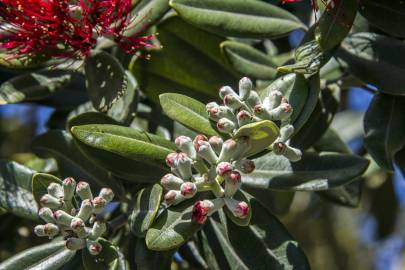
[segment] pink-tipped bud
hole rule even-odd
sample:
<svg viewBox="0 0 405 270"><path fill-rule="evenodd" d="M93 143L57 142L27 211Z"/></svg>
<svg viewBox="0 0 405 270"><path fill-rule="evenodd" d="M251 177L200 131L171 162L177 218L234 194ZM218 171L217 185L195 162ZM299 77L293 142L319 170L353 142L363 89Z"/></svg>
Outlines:
<svg viewBox="0 0 405 270"><path fill-rule="evenodd" d="M221 137L217 136L213 136L209 138L209 141L208 141L215 152L215 153L219 154L221 151L223 143L223 139Z"/></svg>
<svg viewBox="0 0 405 270"><path fill-rule="evenodd" d="M239 82L239 96L240 96L242 100L247 100L250 95L251 91L252 91L253 85L252 81L248 78L247 77L243 77Z"/></svg>
<svg viewBox="0 0 405 270"><path fill-rule="evenodd" d="M85 224L83 220L79 218L75 217L74 217L71 222L70 225L71 229L75 231L80 230L85 227Z"/></svg>
<svg viewBox="0 0 405 270"><path fill-rule="evenodd" d="M241 183L241 176L239 172L237 171L233 171L225 175L225 197L231 197L240 189Z"/></svg>
<svg viewBox="0 0 405 270"><path fill-rule="evenodd" d="M263 107L269 111L279 106L281 103L283 96L283 95L280 91L276 90L270 92L269 96L266 97L263 102Z"/></svg>
<svg viewBox="0 0 405 270"><path fill-rule="evenodd" d="M270 120L271 118L271 117L270 113L263 107L264 106L259 104L254 107L254 111L255 115L256 116L261 119L266 120Z"/></svg>
<svg viewBox="0 0 405 270"><path fill-rule="evenodd" d="M231 120L236 118L235 117L231 110L226 106L219 106L208 111L209 117L213 120L217 122L222 118L227 118Z"/></svg>
<svg viewBox="0 0 405 270"><path fill-rule="evenodd" d="M34 232L38 237L42 237L47 236L45 233L44 226L45 225L38 225L34 227Z"/></svg>
<svg viewBox="0 0 405 270"><path fill-rule="evenodd" d="M91 216L93 211L93 207L92 202L88 199L82 201L81 206L77 215L75 216L81 219L86 222L90 217Z"/></svg>
<svg viewBox="0 0 405 270"><path fill-rule="evenodd" d="M101 253L102 249L102 248L101 244L95 241L89 240L86 241L87 248L90 254L93 255L97 255Z"/></svg>
<svg viewBox="0 0 405 270"><path fill-rule="evenodd" d="M221 176L225 176L227 174L231 173L231 172L233 169L233 167L231 163L227 162L222 162L218 164L216 168L216 173Z"/></svg>
<svg viewBox="0 0 405 270"><path fill-rule="evenodd" d="M256 91L251 91L249 96L247 100L246 99L246 103L247 103L249 107L254 108L256 106L261 104L261 100L259 96Z"/></svg>
<svg viewBox="0 0 405 270"><path fill-rule="evenodd" d="M192 175L192 159L188 157L188 155L184 153L172 153L168 155L166 159L166 163L172 168L177 169L177 170L180 175L182 179L190 179Z"/></svg>
<svg viewBox="0 0 405 270"><path fill-rule="evenodd" d="M98 214L102 212L105 207L107 203L105 199L101 197L95 197L92 202L93 206L93 213Z"/></svg>
<svg viewBox="0 0 405 270"><path fill-rule="evenodd" d="M165 161L166 159L166 163L169 167L173 168L171 167L175 167L175 158L177 154L175 151L174 153L170 153L167 155Z"/></svg>
<svg viewBox="0 0 405 270"><path fill-rule="evenodd" d="M218 161L220 162L223 161L230 161L234 156L238 149L238 146L236 141L232 139L227 139L223 144L219 157Z"/></svg>
<svg viewBox="0 0 405 270"><path fill-rule="evenodd" d="M48 223L44 225L44 231L45 235L46 235L51 239L57 235L59 234L59 227L57 225L50 223Z"/></svg>
<svg viewBox="0 0 405 270"><path fill-rule="evenodd" d="M203 201L197 201L194 205L192 212L192 221L197 223L200 224L204 224L208 216L209 211L214 207L214 204L209 200L205 200Z"/></svg>
<svg viewBox="0 0 405 270"><path fill-rule="evenodd" d="M227 207L232 213L235 217L242 218L242 219L247 217L249 213L249 207L247 203L243 201L238 201L232 198L225 198L225 203Z"/></svg>
<svg viewBox="0 0 405 270"><path fill-rule="evenodd" d="M185 200L186 198L182 195L180 191L176 190L170 190L165 194L164 199L167 205L175 205Z"/></svg>
<svg viewBox="0 0 405 270"><path fill-rule="evenodd" d="M277 142L273 144L273 152L278 155L282 155L284 154L287 147L287 145L285 143L281 142Z"/></svg>
<svg viewBox="0 0 405 270"><path fill-rule="evenodd" d="M73 216L69 215L69 214L62 210L58 210L54 212L54 218L57 223L62 225L69 226L70 226L71 223L73 219Z"/></svg>
<svg viewBox="0 0 405 270"><path fill-rule="evenodd" d="M180 136L175 139L175 143L180 151L181 151L187 154L190 158L195 159L196 155L196 154L192 139L190 137L184 136Z"/></svg>
<svg viewBox="0 0 405 270"><path fill-rule="evenodd" d="M243 160L239 160L234 163L235 168L245 174L248 174L253 172L255 168L255 165L253 161L252 160L244 159Z"/></svg>
<svg viewBox="0 0 405 270"><path fill-rule="evenodd" d="M211 164L215 164L217 162L218 158L210 143L206 141L199 141L198 152L197 150L198 155L204 159L209 163Z"/></svg>
<svg viewBox="0 0 405 270"><path fill-rule="evenodd" d="M79 250L83 249L86 245L86 240L84 239L72 237L72 238L67 239L65 243L66 248L70 250Z"/></svg>
<svg viewBox="0 0 405 270"><path fill-rule="evenodd" d="M237 114L237 119L239 127L243 126L252 122L252 115L246 111L244 109Z"/></svg>
<svg viewBox="0 0 405 270"><path fill-rule="evenodd" d="M237 95L235 91L229 86L225 86L221 87L219 91L219 95L221 99L224 99L226 95Z"/></svg>
<svg viewBox="0 0 405 270"><path fill-rule="evenodd" d="M90 186L87 182L81 181L77 184L76 188L76 192L82 200L90 199L91 201L93 198L93 196L91 191Z"/></svg>
<svg viewBox="0 0 405 270"><path fill-rule="evenodd" d="M243 104L239 97L235 94L229 94L225 96L223 100L225 105L234 110L237 110L244 106L243 105Z"/></svg>
<svg viewBox="0 0 405 270"><path fill-rule="evenodd" d="M273 144L273 150L275 154L279 155L283 155L288 159L293 162L299 161L300 160L302 156L302 152L299 149L291 147L281 142L277 142Z"/></svg>
<svg viewBox="0 0 405 270"><path fill-rule="evenodd" d="M206 105L206 110L208 111L214 108L219 107L219 105L215 102L211 102L207 104Z"/></svg>
<svg viewBox="0 0 405 270"><path fill-rule="evenodd" d="M60 199L53 196L49 194L46 194L41 197L40 202L43 207L47 207L51 209L57 209L61 207L62 205L62 203Z"/></svg>
<svg viewBox="0 0 405 270"><path fill-rule="evenodd" d="M197 192L197 187L195 183L190 182L186 182L181 185L180 190L181 194L186 198L190 198L194 197L194 196Z"/></svg>
<svg viewBox="0 0 405 270"><path fill-rule="evenodd" d="M95 221L91 230L89 237L91 240L95 240L99 237L101 236L106 232L107 228L106 223L102 221Z"/></svg>
<svg viewBox="0 0 405 270"><path fill-rule="evenodd" d="M64 179L62 184L63 188L64 198L65 201L69 201L73 198L76 185L76 181L71 177L69 177Z"/></svg>
<svg viewBox="0 0 405 270"><path fill-rule="evenodd" d="M40 209L38 213L39 217L45 221L45 222L50 223L54 223L55 221L52 210L51 209L47 207L44 207Z"/></svg>
<svg viewBox="0 0 405 270"><path fill-rule="evenodd" d="M111 188L103 188L100 190L99 197L101 197L106 200L107 203L111 202L113 200L114 196L114 194Z"/></svg>
<svg viewBox="0 0 405 270"><path fill-rule="evenodd" d="M222 133L232 133L236 128L236 124L232 121L227 118L221 118L216 125L218 130Z"/></svg>
<svg viewBox="0 0 405 270"><path fill-rule="evenodd" d="M161 178L160 184L167 190L176 190L180 189L180 187L184 182L182 179L174 175L175 174L168 173Z"/></svg>
<svg viewBox="0 0 405 270"><path fill-rule="evenodd" d="M288 118L292 115L293 111L293 110L290 104L286 103L281 103L278 107L274 109L269 112L272 120L284 120Z"/></svg>
<svg viewBox="0 0 405 270"><path fill-rule="evenodd" d="M193 144L196 151L198 151L198 148L200 144L200 141L208 141L208 139L205 135L201 134L200 134L196 135L196 136L193 141Z"/></svg>
<svg viewBox="0 0 405 270"><path fill-rule="evenodd" d="M64 196L62 186L60 184L56 183L50 183L47 188L48 194L49 194L56 198L62 198Z"/></svg>

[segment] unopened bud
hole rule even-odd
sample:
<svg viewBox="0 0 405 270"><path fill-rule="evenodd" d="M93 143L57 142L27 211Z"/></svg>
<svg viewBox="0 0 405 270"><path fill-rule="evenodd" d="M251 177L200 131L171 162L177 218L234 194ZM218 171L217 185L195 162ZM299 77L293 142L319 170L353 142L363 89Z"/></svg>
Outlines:
<svg viewBox="0 0 405 270"><path fill-rule="evenodd" d="M64 196L62 186L60 184L56 183L52 182L54 183L50 183L47 188L48 194L52 195L54 197L58 198L62 198Z"/></svg>
<svg viewBox="0 0 405 270"><path fill-rule="evenodd" d="M218 199L211 200L207 200L199 201L195 203L192 211L192 221L198 223L198 224L202 224L206 221L207 217L211 215L221 208L222 208L224 204L224 200L221 198L216 198Z"/></svg>
<svg viewBox="0 0 405 270"><path fill-rule="evenodd" d="M229 173L233 170L233 167L231 163L227 162L222 162L218 164L216 168L216 173L221 176L224 176Z"/></svg>
<svg viewBox="0 0 405 270"><path fill-rule="evenodd" d="M264 105L256 105L254 108L254 112L255 116L256 116L261 119L266 120L270 120L272 118L270 114L263 106Z"/></svg>
<svg viewBox="0 0 405 270"><path fill-rule="evenodd" d="M75 188L76 186L76 181L71 177L69 177L63 180L63 182L62 187L63 185L64 200L70 202L74 195Z"/></svg>
<svg viewBox="0 0 405 270"><path fill-rule="evenodd" d="M222 147L223 143L223 139L221 137L217 136L213 136L209 138L209 142L214 151L218 154L220 154Z"/></svg>
<svg viewBox="0 0 405 270"><path fill-rule="evenodd" d="M194 148L197 150L198 150L198 148L201 140L202 141L208 141L208 139L205 135L201 134L200 134L196 135L196 136L193 141Z"/></svg>
<svg viewBox="0 0 405 270"><path fill-rule="evenodd" d="M236 130L236 124L232 121L226 118L221 118L218 122L216 126L217 126L218 130L223 133L232 133L235 128Z"/></svg>
<svg viewBox="0 0 405 270"><path fill-rule="evenodd" d="M57 209L61 207L62 205L62 201L61 203L60 199L56 198L53 196L49 194L46 194L41 197L40 202L43 207L47 207L51 209Z"/></svg>
<svg viewBox="0 0 405 270"><path fill-rule="evenodd" d="M206 141L200 141L199 144L198 149L197 151L199 156L206 160L207 162L211 164L215 164L217 162L218 158L210 143Z"/></svg>
<svg viewBox="0 0 405 270"><path fill-rule="evenodd" d="M243 126L252 122L252 115L248 112L244 110L241 110L237 115L237 119L239 127Z"/></svg>
<svg viewBox="0 0 405 270"><path fill-rule="evenodd" d="M79 250L83 249L86 245L86 240L84 239L72 237L72 238L67 239L65 243L66 248L70 250Z"/></svg>
<svg viewBox="0 0 405 270"><path fill-rule="evenodd" d="M224 97L224 104L230 108L234 110L238 110L239 108L243 107L243 104L239 97L235 94L229 94Z"/></svg>
<svg viewBox="0 0 405 270"><path fill-rule="evenodd" d="M214 108L219 107L219 106L220 105L215 102L211 102L207 104L206 105L206 110L208 111Z"/></svg>
<svg viewBox="0 0 405 270"><path fill-rule="evenodd" d="M78 183L76 187L76 192L82 200L90 199L91 201L93 198L93 196L91 191L90 186L87 182L82 181Z"/></svg>
<svg viewBox="0 0 405 270"><path fill-rule="evenodd" d="M272 120L284 120L288 118L292 115L293 111L293 110L292 106L288 103L281 103L278 107L274 109L269 112Z"/></svg>
<svg viewBox="0 0 405 270"><path fill-rule="evenodd" d="M241 185L241 176L239 172L237 171L233 171L225 175L225 197L232 197L239 189Z"/></svg>
<svg viewBox="0 0 405 270"><path fill-rule="evenodd" d="M172 190L172 189L176 190L180 189L180 187L184 182L182 179L174 175L175 174L168 173L161 178L160 184L167 190Z"/></svg>
<svg viewBox="0 0 405 270"><path fill-rule="evenodd" d="M112 201L114 197L114 194L111 188L103 188L100 190L99 197L100 197L104 198L106 201L108 203Z"/></svg>
<svg viewBox="0 0 405 270"><path fill-rule="evenodd" d="M283 155L288 159L293 162L298 161L300 160L302 156L302 152L298 149L291 147L281 142L277 142L273 144L273 151L276 153L274 154Z"/></svg>
<svg viewBox="0 0 405 270"><path fill-rule="evenodd" d="M254 171L255 167L255 165L253 161L252 160L244 159L243 160L239 160L235 162L234 163L235 168L245 174L248 174Z"/></svg>
<svg viewBox="0 0 405 270"><path fill-rule="evenodd" d="M62 210L58 210L54 212L54 218L58 224L64 225L69 227L73 219L73 216L69 215L69 214Z"/></svg>
<svg viewBox="0 0 405 270"><path fill-rule="evenodd" d="M95 221L93 225L92 229L89 236L90 239L95 240L99 237L103 235L106 232L107 228L106 223L101 221Z"/></svg>
<svg viewBox="0 0 405 270"><path fill-rule="evenodd" d="M247 100L250 95L251 91L253 87L253 83L252 82L249 78L245 77L243 77L239 82L239 94L242 100Z"/></svg>
<svg viewBox="0 0 405 270"><path fill-rule="evenodd" d="M294 133L294 129L293 125L289 124L284 126L280 129L280 141L286 143L284 142L288 141L293 134Z"/></svg>
<svg viewBox="0 0 405 270"><path fill-rule="evenodd" d="M276 90L270 92L269 96L265 97L265 98L263 101L263 107L269 111L279 106L281 103L283 96L283 95L280 91Z"/></svg>
<svg viewBox="0 0 405 270"><path fill-rule="evenodd" d="M70 226L72 230L76 233L79 238L83 238L87 237L88 233L86 232L85 225L84 221L81 219L76 217L74 218L73 218L71 223Z"/></svg>
<svg viewBox="0 0 405 270"><path fill-rule="evenodd" d="M190 182L186 182L181 185L180 190L181 194L186 198L190 198L194 197L194 196L197 192L197 187L195 183Z"/></svg>
<svg viewBox="0 0 405 270"><path fill-rule="evenodd" d="M59 233L59 229L57 225L50 223L48 223L44 225L38 225L34 228L34 232L37 236L41 237L48 236L49 238L53 238L55 236Z"/></svg>
<svg viewBox="0 0 405 270"><path fill-rule="evenodd" d="M186 198L182 195L180 191L176 190L170 190L165 194L164 199L167 205L175 205L185 200Z"/></svg>
<svg viewBox="0 0 405 270"><path fill-rule="evenodd" d="M101 244L95 241L89 240L87 240L86 243L87 248L90 254L93 255L98 255L102 251L102 247Z"/></svg>
<svg viewBox="0 0 405 270"><path fill-rule="evenodd" d="M235 117L231 110L231 109L226 106L219 106L208 111L209 116L212 120L217 121L222 118L227 118L231 120L233 120Z"/></svg>
<svg viewBox="0 0 405 270"><path fill-rule="evenodd" d="M243 201L238 201L232 198L225 198L225 203L227 207L232 213L235 217L242 218L242 219L247 217L249 212L249 207L247 203Z"/></svg>
<svg viewBox="0 0 405 270"><path fill-rule="evenodd" d="M48 236L45 233L44 226L45 225L38 225L34 227L34 232L37 236L41 237Z"/></svg>
<svg viewBox="0 0 405 270"><path fill-rule="evenodd" d="M261 100L259 96L256 91L251 91L249 96L246 102L251 108L255 108L254 107L261 104Z"/></svg>
<svg viewBox="0 0 405 270"><path fill-rule="evenodd" d="M55 221L52 210L51 209L47 207L44 207L40 209L38 213L39 217L45 221L45 222L50 223L54 223Z"/></svg>
<svg viewBox="0 0 405 270"><path fill-rule="evenodd" d="M190 137L184 136L180 136L175 139L175 143L180 151L181 151L187 154L190 158L195 159L196 155L196 154L192 139Z"/></svg>
<svg viewBox="0 0 405 270"><path fill-rule="evenodd" d="M92 202L93 204L93 213L98 214L102 212L105 207L107 203L105 199L101 197L95 197Z"/></svg>
<svg viewBox="0 0 405 270"><path fill-rule="evenodd" d="M229 86L225 86L221 87L219 91L219 95L221 99L224 99L226 95L237 95L235 91Z"/></svg>
<svg viewBox="0 0 405 270"><path fill-rule="evenodd" d="M93 207L92 202L88 199L82 201L81 206L77 215L75 216L81 219L86 222L90 217L91 216L93 211Z"/></svg>

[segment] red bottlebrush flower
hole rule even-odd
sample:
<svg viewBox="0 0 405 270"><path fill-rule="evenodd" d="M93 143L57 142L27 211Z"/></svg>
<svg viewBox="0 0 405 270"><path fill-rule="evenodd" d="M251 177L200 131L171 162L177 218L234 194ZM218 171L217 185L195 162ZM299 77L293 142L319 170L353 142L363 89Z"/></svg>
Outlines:
<svg viewBox="0 0 405 270"><path fill-rule="evenodd" d="M126 37L122 34L130 22L129 15L132 7L131 0L8 0L0 0L0 49L8 50L15 58L42 56L40 57L80 58L89 56L92 48L96 45L98 37L106 36L117 42L120 47L129 53L135 50L148 45L153 36L137 37Z"/></svg>

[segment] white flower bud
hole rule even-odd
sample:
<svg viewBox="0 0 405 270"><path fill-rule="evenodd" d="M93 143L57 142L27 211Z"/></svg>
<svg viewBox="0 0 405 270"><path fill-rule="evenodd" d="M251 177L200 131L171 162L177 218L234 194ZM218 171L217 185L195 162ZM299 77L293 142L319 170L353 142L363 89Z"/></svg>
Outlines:
<svg viewBox="0 0 405 270"><path fill-rule="evenodd" d="M38 225L34 227L34 232L37 236L41 237L48 236L45 233L44 226L45 225Z"/></svg>
<svg viewBox="0 0 405 270"><path fill-rule="evenodd" d="M52 182L54 183L50 183L47 188L48 194L49 194L56 198L62 198L64 196L62 186L60 184L56 183Z"/></svg>
<svg viewBox="0 0 405 270"><path fill-rule="evenodd" d="M288 159L293 162L299 161L300 160L302 156L302 152L298 149L291 147L281 142L277 142L273 144L273 149L274 153L279 155L283 155Z"/></svg>
<svg viewBox="0 0 405 270"><path fill-rule="evenodd" d="M102 188L100 191L99 195L97 196L101 197L106 200L107 203L111 202L113 200L114 196L114 194L111 188Z"/></svg>
<svg viewBox="0 0 405 270"><path fill-rule="evenodd" d="M43 207L47 207L51 209L57 209L61 207L62 207L62 201L61 203L60 199L56 198L49 194L46 194L41 197L40 202Z"/></svg>
<svg viewBox="0 0 405 270"><path fill-rule="evenodd" d="M185 200L186 198L182 195L180 191L176 190L170 190L165 194L164 199L167 205L175 205Z"/></svg>
<svg viewBox="0 0 405 270"><path fill-rule="evenodd" d="M254 112L257 117L264 120L268 120L272 119L271 115L270 115L269 111L266 110L263 106L264 105L256 105L254 108Z"/></svg>
<svg viewBox="0 0 405 270"><path fill-rule="evenodd" d="M39 217L45 221L45 222L49 223L53 223L57 222L55 221L53 213L51 209L47 207L44 207L40 209L38 213Z"/></svg>
<svg viewBox="0 0 405 270"><path fill-rule="evenodd" d="M76 187L76 192L82 200L90 199L91 201L93 198L93 196L91 191L90 186L87 182L82 181L78 183Z"/></svg>
<svg viewBox="0 0 405 270"><path fill-rule="evenodd" d="M236 141L232 139L228 139L223 143L221 151L219 157L218 162L226 161L230 161L233 157L237 150L237 143Z"/></svg>
<svg viewBox="0 0 405 270"><path fill-rule="evenodd" d="M90 254L93 255L98 255L102 251L102 247L101 244L95 241L89 240L87 240L86 243L87 248Z"/></svg>
<svg viewBox="0 0 405 270"><path fill-rule="evenodd" d="M235 119L235 117L230 108L229 108L225 106L218 106L220 107L213 108L208 111L209 116L212 120L217 122L222 118L227 118L231 120L231 121Z"/></svg>
<svg viewBox="0 0 405 270"><path fill-rule="evenodd" d="M58 224L64 225L69 227L73 219L73 216L69 215L69 214L62 210L58 210L54 212L54 218Z"/></svg>
<svg viewBox="0 0 405 270"><path fill-rule="evenodd" d="M236 130L236 124L232 121L226 118L221 118L216 125L218 130L223 133L232 133L235 128Z"/></svg>
<svg viewBox="0 0 405 270"><path fill-rule="evenodd" d="M246 101L246 102L250 108L254 108L256 106L261 104L261 100L259 96L256 91L253 91L253 89L250 93L249 97Z"/></svg>
<svg viewBox="0 0 405 270"><path fill-rule="evenodd" d="M65 243L66 248L70 250L79 250L83 249L86 245L86 240L84 239L72 237L72 238L67 239Z"/></svg>
<svg viewBox="0 0 405 270"><path fill-rule="evenodd" d="M237 119L239 127L243 126L252 122L252 115L248 112L244 110L241 110L237 115Z"/></svg>
<svg viewBox="0 0 405 270"><path fill-rule="evenodd" d="M294 128L293 125L289 124L280 128L280 141L284 143L290 139L294 132Z"/></svg>
<svg viewBox="0 0 405 270"><path fill-rule="evenodd" d="M224 97L224 104L230 108L234 110L237 110L244 106L242 102L239 97L239 96L233 94L229 94Z"/></svg>
<svg viewBox="0 0 405 270"><path fill-rule="evenodd" d="M235 95L237 96L236 92L229 86L224 86L222 87L221 87L219 91L219 95L221 99L224 99L226 95Z"/></svg>
<svg viewBox="0 0 405 270"><path fill-rule="evenodd" d="M182 179L174 175L175 174L168 173L161 178L160 184L167 190L176 190L180 189L180 187L184 182Z"/></svg>
<svg viewBox="0 0 405 270"><path fill-rule="evenodd" d="M252 82L249 78L245 77L239 81L239 94L242 100L247 100L250 95L251 91L253 87L253 83Z"/></svg>
<svg viewBox="0 0 405 270"><path fill-rule="evenodd" d="M37 236L41 237L48 236L50 239L54 237L59 233L59 229L57 225L50 223L48 223L44 225L38 225L34 228L34 232Z"/></svg>
<svg viewBox="0 0 405 270"><path fill-rule="evenodd" d="M243 201L238 201L232 198L225 198L225 204L235 217L242 218L246 218L248 215L249 211L249 207L247 203Z"/></svg>
<svg viewBox="0 0 405 270"><path fill-rule="evenodd" d="M288 118L292 115L293 111L293 109L289 103L281 103L278 107L274 109L269 112L272 120L284 120Z"/></svg>
<svg viewBox="0 0 405 270"><path fill-rule="evenodd" d="M106 223L102 221L95 221L91 230L89 237L90 239L95 240L99 237L103 235L106 232L107 228Z"/></svg>
<svg viewBox="0 0 405 270"><path fill-rule="evenodd" d="M76 233L79 238L86 238L88 235L88 233L85 228L85 224L83 220L79 218L75 217L74 217L70 225L71 229Z"/></svg>
<svg viewBox="0 0 405 270"><path fill-rule="evenodd" d="M279 106L281 103L283 96L283 95L280 91L276 90L270 92L269 96L265 97L263 101L263 106L265 109L270 111L271 110Z"/></svg>
<svg viewBox="0 0 405 270"><path fill-rule="evenodd" d="M81 219L85 222L89 219L92 214L93 210L93 206L91 201L88 199L82 201L81 206L77 215L75 216Z"/></svg>
<svg viewBox="0 0 405 270"><path fill-rule="evenodd" d="M215 102L211 102L207 104L206 105L206 110L208 111L219 106L220 105Z"/></svg>
<svg viewBox="0 0 405 270"><path fill-rule="evenodd" d="M244 159L242 160L238 160L235 162L233 164L237 170L238 170L245 174L248 174L254 171L255 167L255 165L253 161L248 159Z"/></svg>
<svg viewBox="0 0 405 270"><path fill-rule="evenodd" d="M220 154L222 147L223 143L223 139L221 137L217 136L214 136L210 137L208 142L209 142L214 151L218 154Z"/></svg>
<svg viewBox="0 0 405 270"><path fill-rule="evenodd" d="M180 151L181 151L187 154L190 158L195 159L196 155L196 153L194 147L193 142L191 138L186 136L180 136L175 139L175 143Z"/></svg>
<svg viewBox="0 0 405 270"><path fill-rule="evenodd" d="M223 207L225 201L221 198L217 198L213 200L209 200L197 201L194 205L192 212L192 221L198 223L198 224L202 224L206 221L207 217L211 215Z"/></svg>
<svg viewBox="0 0 405 270"><path fill-rule="evenodd" d="M63 182L62 187L63 185L64 200L70 202L74 195L75 188L76 186L76 181L71 177L69 177L63 180Z"/></svg>
<svg viewBox="0 0 405 270"><path fill-rule="evenodd" d="M231 163L227 162L222 162L218 164L216 168L216 173L220 176L225 176L225 175L230 173L233 169L233 167Z"/></svg>
<svg viewBox="0 0 405 270"><path fill-rule="evenodd" d="M92 202L93 206L93 213L98 214L102 212L105 207L107 203L105 199L101 197L95 197Z"/></svg>
<svg viewBox="0 0 405 270"><path fill-rule="evenodd" d="M241 180L241 176L239 172L237 171L231 171L231 172L225 175L225 197L232 197L240 188L242 183Z"/></svg>
<svg viewBox="0 0 405 270"><path fill-rule="evenodd" d="M198 155L204 159L209 163L211 164L215 164L217 162L218 158L215 152L212 148L209 142L205 141L200 141L198 146L197 151Z"/></svg>
<svg viewBox="0 0 405 270"><path fill-rule="evenodd" d="M166 163L169 167L177 169L177 171L182 179L186 179L187 180L191 178L192 174L192 159L191 159L184 153L170 153L166 158Z"/></svg>
<svg viewBox="0 0 405 270"><path fill-rule="evenodd" d="M194 196L197 192L197 187L195 183L190 182L186 182L182 184L180 188L181 195L183 195L186 199L194 197Z"/></svg>

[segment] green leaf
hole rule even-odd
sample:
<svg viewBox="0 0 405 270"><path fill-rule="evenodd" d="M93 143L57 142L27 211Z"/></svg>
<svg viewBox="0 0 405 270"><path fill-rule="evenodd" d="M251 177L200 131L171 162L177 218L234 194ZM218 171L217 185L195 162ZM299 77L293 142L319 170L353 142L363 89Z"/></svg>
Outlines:
<svg viewBox="0 0 405 270"><path fill-rule="evenodd" d="M127 85L128 79L122 66L118 60L106 52L100 51L86 59L84 69L85 69L87 88L90 100L92 101L94 108L102 112L107 112L117 100L121 98L127 89Z"/></svg>
<svg viewBox="0 0 405 270"><path fill-rule="evenodd" d="M139 191L135 196L135 203L134 208L129 218L129 224L132 232L138 237L145 237L147 231L155 219L157 213L159 208L163 192L163 188L159 184L155 184L155 185L145 188Z"/></svg>
<svg viewBox="0 0 405 270"><path fill-rule="evenodd" d="M332 154L326 153L320 154L308 152L303 154L302 160L295 162L291 162L286 158L282 156L278 156L272 153L254 160L256 167L255 171L250 174L243 176L243 185L255 188L265 188L283 190L295 190L316 191L325 190L343 185L362 175L367 168L369 161L356 155L344 154Z"/></svg>
<svg viewBox="0 0 405 270"><path fill-rule="evenodd" d="M388 37L372 33L357 33L346 38L338 52L339 58L346 62L350 71L363 82L372 84L378 88L382 92L388 94L405 96L405 78L403 75L405 72L405 63L401 60L405 58L405 44L401 41Z"/></svg>
<svg viewBox="0 0 405 270"><path fill-rule="evenodd" d="M225 36L252 38L277 38L285 36L294 30L305 27L294 15L274 5L268 4L254 0L224 0L220 1L214 0L171 0L170 4L183 19L188 22L201 28L214 33Z"/></svg>
<svg viewBox="0 0 405 270"><path fill-rule="evenodd" d="M73 258L76 252L66 249L65 245L65 241L56 241L42 245L36 246L32 248L26 250L16 255L1 263L0 264L0 269L5 270L30 269L34 270L55 270L59 269Z"/></svg>
<svg viewBox="0 0 405 270"><path fill-rule="evenodd" d="M166 156L174 150L175 148L172 143L158 136L126 127L103 124L96 124L94 125L84 125L72 127L71 131L74 137L81 142L91 147L118 155L125 158L148 164L157 166L162 168L166 168L165 161Z"/></svg>
<svg viewBox="0 0 405 270"><path fill-rule="evenodd" d="M109 270L111 266L115 264L118 259L119 255L118 256L117 248L110 242L104 239L100 238L97 241L102 245L102 251L97 255L91 255L86 247L82 251L82 257L83 265L85 270Z"/></svg>
<svg viewBox="0 0 405 270"><path fill-rule="evenodd" d="M401 0L392 0L388 1L382 0L365 0L359 2L359 11L368 21L368 22L382 30L387 33L393 36L405 38L405 22L403 19L405 15L405 3Z"/></svg>
<svg viewBox="0 0 405 270"><path fill-rule="evenodd" d="M5 82L0 85L0 104L8 104L39 100L47 97L70 82L72 76L69 72L57 70L47 70L45 71L34 72L17 76Z"/></svg>
<svg viewBox="0 0 405 270"><path fill-rule="evenodd" d="M152 225L147 232L145 241L148 249L156 251L164 251L177 248L183 244L199 230L203 226L192 221L192 210L196 199L189 199L175 206L171 206L167 208L157 217Z"/></svg>
<svg viewBox="0 0 405 270"><path fill-rule="evenodd" d="M34 172L25 167L14 162L9 162L2 160L0 162L0 208L23 218L28 218L34 220L38 220L37 214L38 208L33 196L30 191L31 182L31 178Z"/></svg>
<svg viewBox="0 0 405 270"><path fill-rule="evenodd" d="M271 60L269 56L258 50L246 44L240 42L234 41L224 41L220 45L222 52L231 66L237 71L243 75L258 79L267 80L272 80L276 77L277 71L276 69L277 65Z"/></svg>
<svg viewBox="0 0 405 270"><path fill-rule="evenodd" d="M145 239L141 238L137 238L135 250L135 259L136 269L141 270L170 270L171 268L172 258L176 250L175 249L168 251L153 251L147 248L145 243Z"/></svg>
<svg viewBox="0 0 405 270"><path fill-rule="evenodd" d="M101 187L110 187L118 197L124 197L125 191L121 182L115 178L107 171L103 167L99 166L84 156L70 134L64 131L58 130L52 130L34 139L32 146L35 152L41 156L52 157L56 159L60 173L64 176L70 176L77 179L86 179L86 181L91 181L98 184ZM92 115L100 116L100 113L89 113L80 118L75 118L70 123L80 124L78 122L83 122L87 119L93 119Z"/></svg>
<svg viewBox="0 0 405 270"><path fill-rule="evenodd" d="M164 46L162 50L150 51L151 59L137 59L130 67L130 71L135 75L140 87L151 100L158 102L158 96L163 93L170 92L180 93L195 98L204 103L218 97L218 90L224 83L229 84L236 82L238 78L229 67L221 53L219 45L225 39L218 36L211 34L187 24L178 17L174 16L166 19L158 25L159 39Z"/></svg>
<svg viewBox="0 0 405 270"><path fill-rule="evenodd" d="M69 130L74 126L86 125L91 124L105 124L118 125L122 125L121 123L108 116L105 114L97 112L85 112L70 118L67 124L67 130Z"/></svg>
<svg viewBox="0 0 405 270"><path fill-rule="evenodd" d="M243 201L247 203L249 207L250 211L248 212L248 216L242 219L242 218L235 217L230 210L226 207L224 207L224 211L228 218L237 225L240 226L248 226L250 222L252 215L252 209L250 203L250 201L243 191L239 191L232 197L235 199L239 201Z"/></svg>
<svg viewBox="0 0 405 270"><path fill-rule="evenodd" d="M335 188L325 191L317 192L321 197L328 200L340 205L348 207L357 207L360 203L362 187L362 180L354 180L354 181L341 187Z"/></svg>
<svg viewBox="0 0 405 270"><path fill-rule="evenodd" d="M192 98L188 97L184 95L172 93L166 93L159 96L161 106L163 110L168 116L174 120L199 133L204 134L208 136L220 136L211 126L206 109L204 104Z"/></svg>
<svg viewBox="0 0 405 270"><path fill-rule="evenodd" d="M403 148L405 144L405 114L402 112L405 105L405 97L400 97L383 94L377 94L374 97L366 113L364 120L364 125L365 135L364 142L367 150L379 166L385 169L393 171L393 161L395 154Z"/></svg>
<svg viewBox="0 0 405 270"><path fill-rule="evenodd" d="M47 190L47 186L48 188L49 184L54 183L62 184L62 181L58 178L52 175L43 173L37 173L33 175L32 180L32 193L34 197L36 202L40 205L40 200L42 196L48 193Z"/></svg>
<svg viewBox="0 0 405 270"><path fill-rule="evenodd" d="M233 137L235 139L242 137L249 137L250 148L248 152L245 154L247 157L252 156L263 151L268 147L276 140L279 135L279 129L277 125L273 122L268 120L264 120L262 121L256 122L245 125L239 128L236 132Z"/></svg>
<svg viewBox="0 0 405 270"><path fill-rule="evenodd" d="M310 269L307 259L295 240L294 241L285 228L272 214L254 199L251 200L253 214L251 224L247 227L240 227L225 219L219 211L219 220L216 215L212 217L204 228L204 232L207 236L209 245L214 249L216 245L220 245L222 249L214 253L219 263L224 256L228 263L228 267L222 266L220 269L282 269Z"/></svg>

